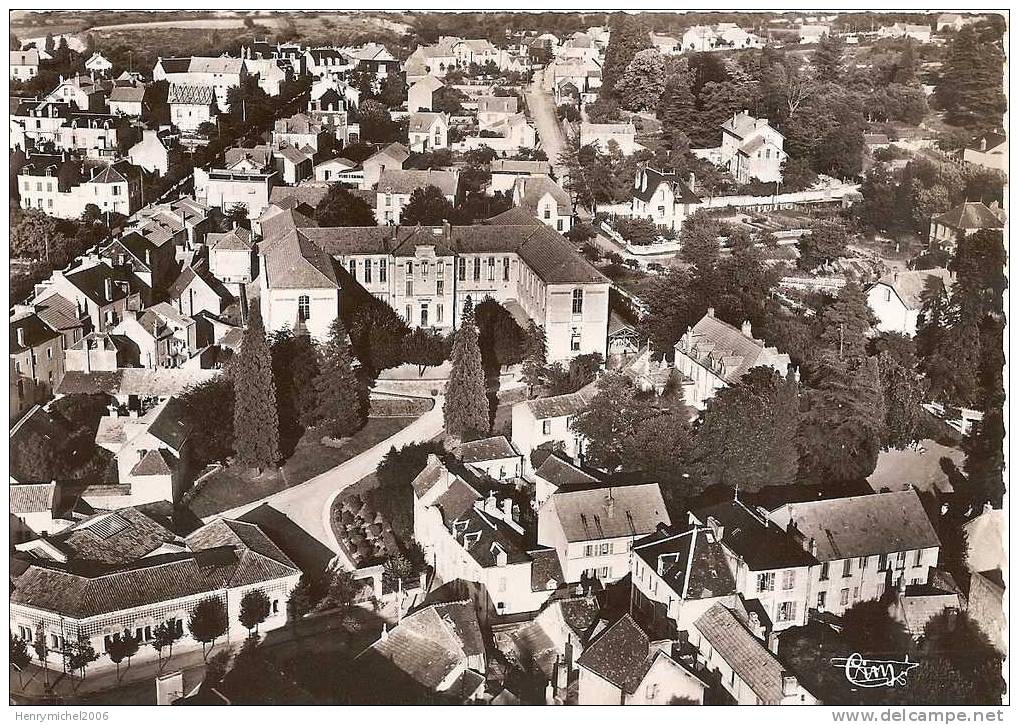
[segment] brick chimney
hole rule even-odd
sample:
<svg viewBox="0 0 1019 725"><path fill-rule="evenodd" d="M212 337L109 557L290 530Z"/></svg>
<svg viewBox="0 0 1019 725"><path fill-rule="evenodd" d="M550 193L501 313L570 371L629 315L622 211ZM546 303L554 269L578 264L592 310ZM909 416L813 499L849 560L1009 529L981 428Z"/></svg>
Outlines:
<svg viewBox="0 0 1019 725"><path fill-rule="evenodd" d="M19 346L24 347L25 345L25 331L24 327L19 326L17 329L17 342Z"/></svg>
<svg viewBox="0 0 1019 725"><path fill-rule="evenodd" d="M748 338L752 338L752 328L750 320L744 320L741 327L741 331L742 335Z"/></svg>
<svg viewBox="0 0 1019 725"><path fill-rule="evenodd" d="M713 318L715 315L715 311L713 307L708 307L706 312L706 316L709 317Z"/></svg>
<svg viewBox="0 0 1019 725"><path fill-rule="evenodd" d="M105 296L106 300L111 301L113 300L113 280L107 277L104 281L104 286Z"/></svg>

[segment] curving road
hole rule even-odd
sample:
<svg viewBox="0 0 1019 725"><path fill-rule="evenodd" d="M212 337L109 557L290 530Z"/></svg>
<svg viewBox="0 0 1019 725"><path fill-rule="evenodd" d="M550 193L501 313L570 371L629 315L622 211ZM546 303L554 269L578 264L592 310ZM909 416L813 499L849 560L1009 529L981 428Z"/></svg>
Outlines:
<svg viewBox="0 0 1019 725"><path fill-rule="evenodd" d="M268 504L288 517L310 535L336 553L346 568L353 568L346 560L332 532L329 520L331 503L339 493L376 470L384 455L394 446L399 447L412 443L430 440L442 431L444 423L442 411L443 397L438 397L432 409L395 434L345 462L307 481L259 500L204 518L206 522L220 517L235 518L262 504Z"/></svg>

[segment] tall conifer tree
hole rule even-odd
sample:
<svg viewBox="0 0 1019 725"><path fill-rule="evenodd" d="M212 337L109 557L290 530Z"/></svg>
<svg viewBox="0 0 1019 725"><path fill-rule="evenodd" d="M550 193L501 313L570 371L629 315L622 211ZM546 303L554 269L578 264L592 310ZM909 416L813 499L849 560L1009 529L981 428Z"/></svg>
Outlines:
<svg viewBox="0 0 1019 725"><path fill-rule="evenodd" d="M461 438L471 435L486 434L490 428L489 408L477 328L475 324L473 306L468 302L465 306L461 323L454 336L451 358L452 368L447 386L443 411L447 430L451 434Z"/></svg>
<svg viewBox="0 0 1019 725"><path fill-rule="evenodd" d="M350 435L364 425L366 414L366 390L354 373L352 356L346 330L338 316L331 325L329 339L324 347L319 372L314 381L314 385L317 401L316 415L330 435L337 437Z"/></svg>
<svg viewBox="0 0 1019 725"><path fill-rule="evenodd" d="M238 460L242 463L260 470L277 465L280 459L279 420L270 351L257 302L253 302L250 310L248 327L244 332L240 352L233 366L235 402L234 413L235 448Z"/></svg>

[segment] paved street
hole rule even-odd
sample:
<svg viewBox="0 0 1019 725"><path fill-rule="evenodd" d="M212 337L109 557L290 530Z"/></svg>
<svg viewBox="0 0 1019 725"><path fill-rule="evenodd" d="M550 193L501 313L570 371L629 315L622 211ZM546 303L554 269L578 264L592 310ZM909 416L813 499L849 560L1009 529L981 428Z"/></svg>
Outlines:
<svg viewBox="0 0 1019 725"><path fill-rule="evenodd" d="M560 154L565 145L566 141L564 133L556 115L556 107L552 95L545 82L547 71L536 73L527 95L527 103L534 123L542 144L543 149L554 166L554 173L562 184L565 177L565 168L556 164Z"/></svg>
<svg viewBox="0 0 1019 725"><path fill-rule="evenodd" d="M439 396L434 407L405 428L351 459L303 483L267 497L210 517L206 517L206 521L221 517L235 518L262 504L268 504L288 517L310 535L341 557L342 553L329 524L329 512L332 501L343 490L376 470L383 457L393 446L401 447L410 443L430 440L442 430L443 424L442 406L444 400Z"/></svg>

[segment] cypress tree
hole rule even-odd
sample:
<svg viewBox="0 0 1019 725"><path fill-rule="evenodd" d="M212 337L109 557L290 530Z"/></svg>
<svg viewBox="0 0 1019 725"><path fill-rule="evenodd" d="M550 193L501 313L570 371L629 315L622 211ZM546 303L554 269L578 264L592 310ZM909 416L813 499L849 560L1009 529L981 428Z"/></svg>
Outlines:
<svg viewBox="0 0 1019 725"><path fill-rule="evenodd" d="M273 380L271 355L257 302L253 302L249 318L249 324L243 335L240 353L233 365L235 404L234 414L235 450L239 461L260 471L264 468L275 466L280 458L279 425L275 386Z"/></svg>
<svg viewBox="0 0 1019 725"><path fill-rule="evenodd" d="M338 316L331 325L329 339L324 348L319 372L314 381L316 399L316 418L321 421L326 431L333 437L343 437L351 434L363 426L366 418L366 390L354 373L352 356L346 330Z"/></svg>
<svg viewBox="0 0 1019 725"><path fill-rule="evenodd" d="M473 307L469 302L465 305L461 325L455 332L451 357L451 370L443 410L447 431L452 435L463 438L470 435L485 434L490 430L489 408L477 328L475 324Z"/></svg>

